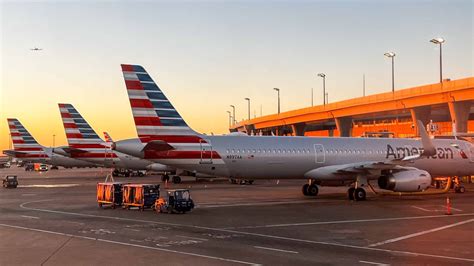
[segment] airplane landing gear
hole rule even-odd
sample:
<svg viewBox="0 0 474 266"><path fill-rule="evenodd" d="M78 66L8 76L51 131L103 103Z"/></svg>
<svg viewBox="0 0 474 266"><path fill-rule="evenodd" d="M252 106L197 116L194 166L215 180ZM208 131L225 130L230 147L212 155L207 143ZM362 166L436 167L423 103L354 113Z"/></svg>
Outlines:
<svg viewBox="0 0 474 266"><path fill-rule="evenodd" d="M350 188L349 188L347 192L348 198L350 200L361 201L366 200L366 191L362 188L361 187L357 188L352 187Z"/></svg>
<svg viewBox="0 0 474 266"><path fill-rule="evenodd" d="M309 184L307 184L303 185L302 189L303 195L308 196L317 196L319 190L317 186L313 180L310 180Z"/></svg>

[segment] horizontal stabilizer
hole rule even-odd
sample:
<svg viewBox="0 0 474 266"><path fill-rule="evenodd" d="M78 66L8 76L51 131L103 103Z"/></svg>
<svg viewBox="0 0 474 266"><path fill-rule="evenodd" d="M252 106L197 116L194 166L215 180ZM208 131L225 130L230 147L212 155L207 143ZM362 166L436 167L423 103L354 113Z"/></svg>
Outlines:
<svg viewBox="0 0 474 266"><path fill-rule="evenodd" d="M16 157L18 155L23 155L27 154L26 152L22 152L11 150L3 150L3 154L10 156Z"/></svg>
<svg viewBox="0 0 474 266"><path fill-rule="evenodd" d="M73 153L85 153L89 151L81 149L80 149L68 147L63 147L65 148L62 148L65 152L70 154Z"/></svg>
<svg viewBox="0 0 474 266"><path fill-rule="evenodd" d="M166 142L161 140L154 140L149 142L143 147L142 151L156 151L158 152L171 150L175 149L175 148Z"/></svg>

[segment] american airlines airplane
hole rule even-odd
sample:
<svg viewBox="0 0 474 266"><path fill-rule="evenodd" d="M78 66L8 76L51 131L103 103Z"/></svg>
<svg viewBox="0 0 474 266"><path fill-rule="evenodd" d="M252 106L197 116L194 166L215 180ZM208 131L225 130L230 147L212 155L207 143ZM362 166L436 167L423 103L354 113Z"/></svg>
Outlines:
<svg viewBox="0 0 474 266"><path fill-rule="evenodd" d="M49 164L54 166L73 167L92 167L97 166L96 164L75 159L55 153L55 149L61 149L64 147L48 148L43 146L38 143L21 123L18 119L10 118L7 119L13 144L13 150L5 150L4 153L8 155L27 162L35 162Z"/></svg>
<svg viewBox="0 0 474 266"><path fill-rule="evenodd" d="M123 74L139 138L118 141L111 145L113 149L142 158L175 167L215 176L248 179L308 179L308 183L303 185L302 191L305 196L317 196L319 186L349 186L348 193L349 199L362 200L366 198L366 188L371 180L378 181L379 188L399 192L410 192L423 191L431 185L431 176L453 176L474 175L474 145L461 139L430 139L426 132L422 123L418 121L422 139L331 138L324 137L248 136L237 135L211 136L200 134L190 128L165 95L141 65L122 65Z"/></svg>
<svg viewBox="0 0 474 266"><path fill-rule="evenodd" d="M119 169L142 170L151 170L165 172L169 172L174 169L164 165L111 150L109 144L101 139L77 110L70 104L59 103L59 107L69 147L61 150L56 148L55 152L77 159L111 168Z"/></svg>

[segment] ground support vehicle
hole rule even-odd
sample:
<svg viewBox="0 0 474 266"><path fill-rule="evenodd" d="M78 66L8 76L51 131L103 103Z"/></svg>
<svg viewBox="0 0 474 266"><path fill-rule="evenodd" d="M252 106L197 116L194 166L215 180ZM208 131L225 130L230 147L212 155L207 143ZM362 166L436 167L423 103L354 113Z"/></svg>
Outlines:
<svg viewBox="0 0 474 266"><path fill-rule="evenodd" d="M158 198L155 203L155 210L159 213L185 213L191 211L194 207L194 203L191 197L190 193L188 189L176 189L174 190L168 190L166 194L166 198Z"/></svg>
<svg viewBox="0 0 474 266"><path fill-rule="evenodd" d="M18 184L17 176L13 175L7 175L3 180L3 187L6 188L17 188Z"/></svg>

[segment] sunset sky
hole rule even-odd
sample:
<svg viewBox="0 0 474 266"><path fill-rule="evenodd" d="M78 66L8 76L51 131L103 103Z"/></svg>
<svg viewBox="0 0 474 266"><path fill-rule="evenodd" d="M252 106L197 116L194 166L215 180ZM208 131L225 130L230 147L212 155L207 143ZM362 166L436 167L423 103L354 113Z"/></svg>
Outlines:
<svg viewBox="0 0 474 266"><path fill-rule="evenodd" d="M9 135L6 117L18 118L40 143L47 146L52 145L52 135L56 134L56 145L66 144L57 102L72 103L79 110L97 132L108 131L115 140L137 136L120 68L120 63L139 64L145 67L191 127L201 133L227 133L229 104L237 106L237 121L247 117L246 97L251 98L253 112L259 117L261 104L264 115L277 112L276 94L271 88L281 88L281 107L283 111L311 106L311 88L315 88L314 104L322 104L322 81L315 75L321 71L327 75L326 86L331 102L362 96L362 77L365 72L367 93L374 94L391 90L390 61L382 55L389 50L395 52L396 89L438 82L439 48L428 41L434 37L442 36L447 40L443 47L444 77L453 79L474 76L473 1L352 1L147 1L143 2L121 1L1 1L0 6L1 11L0 118L0 151L9 148ZM43 48L43 51L30 51L35 47Z"/></svg>

